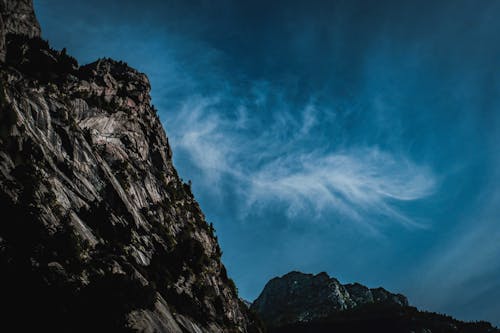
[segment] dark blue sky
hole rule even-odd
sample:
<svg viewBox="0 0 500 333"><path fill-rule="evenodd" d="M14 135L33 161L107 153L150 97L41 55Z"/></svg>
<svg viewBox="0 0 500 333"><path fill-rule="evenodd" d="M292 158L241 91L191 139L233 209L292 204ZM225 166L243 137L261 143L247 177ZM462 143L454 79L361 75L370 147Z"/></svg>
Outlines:
<svg viewBox="0 0 500 333"><path fill-rule="evenodd" d="M410 302L425 309L449 313L463 319L486 319L500 325L500 19L500 2L492 0L448 1L179 1L34 0L45 38L56 48L66 47L82 64L107 56L126 61L151 77L153 97L174 150L174 162L182 178L193 180L193 190L209 220L215 224L224 254L224 260L243 297L254 300L268 279L295 269L313 273L325 271L345 282L358 281L372 287L381 286L408 295Z"/></svg>

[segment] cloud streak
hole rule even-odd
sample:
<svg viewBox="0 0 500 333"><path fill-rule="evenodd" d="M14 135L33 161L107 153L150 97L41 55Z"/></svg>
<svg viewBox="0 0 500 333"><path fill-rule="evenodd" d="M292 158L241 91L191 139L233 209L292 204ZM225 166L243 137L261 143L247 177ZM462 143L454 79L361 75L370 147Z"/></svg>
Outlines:
<svg viewBox="0 0 500 333"><path fill-rule="evenodd" d="M302 210L314 210L317 215L325 210L336 210L352 220L362 222L367 215L380 215L392 218L407 224L413 224L410 218L399 212L391 203L395 201L410 201L424 198L432 194L435 187L434 177L430 171L403 160L398 160L391 154L380 151L376 148L365 148L333 153L323 156L314 153L310 154L292 154L285 158L279 158L264 166L257 172L252 180L249 201L250 205L258 203L264 204L268 201L279 200L288 203L289 215L293 215Z"/></svg>
<svg viewBox="0 0 500 333"><path fill-rule="evenodd" d="M192 97L180 106L170 127L177 128L171 140L176 152L186 155L202 174L205 190L214 191L223 178L230 179L243 203L240 209L241 217L273 207L281 207L288 217L305 216L320 216L327 212L336 212L349 221L364 223L372 219L375 226L378 219L397 221L408 226L418 226L413 219L398 208L398 203L423 199L433 194L437 185L436 177L430 168L416 164L404 156L384 151L375 146L341 147L330 148L330 143L316 136L315 131L325 117L335 119L335 115L328 111L323 111L313 102L306 103L301 110L295 110L280 97L274 107L276 112L272 114L264 127L251 108L272 98L269 94L279 95L267 86L268 92L259 90L257 102L229 101L235 111L230 113L216 112L226 103L225 96L208 98Z"/></svg>

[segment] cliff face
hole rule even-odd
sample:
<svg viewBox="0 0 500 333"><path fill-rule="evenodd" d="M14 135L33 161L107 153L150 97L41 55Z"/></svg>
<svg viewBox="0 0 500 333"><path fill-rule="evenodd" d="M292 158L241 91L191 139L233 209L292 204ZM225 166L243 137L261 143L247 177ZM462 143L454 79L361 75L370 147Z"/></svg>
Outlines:
<svg viewBox="0 0 500 333"><path fill-rule="evenodd" d="M212 227L208 225L188 185L182 182L172 164L172 153L166 136L149 96L150 86L147 77L122 63L106 59L81 67L64 52L53 51L47 43L38 38L40 29L33 12L31 1L4 1L0 2L2 22L1 39L6 41L2 48L6 57L0 68L0 256L0 288L3 324L14 323L22 332L32 323L40 330L81 332L102 331L179 332L260 332L250 318L220 260L221 252Z"/></svg>
<svg viewBox="0 0 500 333"><path fill-rule="evenodd" d="M311 322L327 318L341 311L352 309L359 306L372 303L389 304L400 306L408 306L408 301L403 295L393 294L382 288L371 289L359 284L342 285L338 280L331 278L325 273L315 275L298 272L291 272L279 278L275 278L268 282L260 295L252 305L252 307L270 327L277 327L302 322Z"/></svg>
<svg viewBox="0 0 500 333"><path fill-rule="evenodd" d="M382 288L371 289L357 283L342 285L338 280L331 278L324 272L316 275L292 272L279 278L272 279L265 287L263 291L251 307L264 321L267 325L270 333L329 333L333 332L342 333L369 332L402 333L499 333L499 331L486 322L465 323L444 315L419 311L414 307L408 305L407 299L403 295L391 293Z"/></svg>
<svg viewBox="0 0 500 333"><path fill-rule="evenodd" d="M41 31L39 24L34 13L32 0L0 0L0 60L4 60L5 56L5 39L7 34L22 34L31 37L40 37Z"/></svg>

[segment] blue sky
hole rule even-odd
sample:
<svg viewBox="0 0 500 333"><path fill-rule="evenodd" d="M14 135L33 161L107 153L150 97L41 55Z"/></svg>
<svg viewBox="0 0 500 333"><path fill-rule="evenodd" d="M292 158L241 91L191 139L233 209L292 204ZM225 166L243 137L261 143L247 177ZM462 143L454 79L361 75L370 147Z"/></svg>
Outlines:
<svg viewBox="0 0 500 333"><path fill-rule="evenodd" d="M209 221L214 223L224 254L223 259L244 298L255 299L268 279L295 269L313 273L325 271L345 282L358 281L372 287L381 286L407 295L411 303L425 309L448 313L463 319L485 319L500 325L500 167L500 20L500 1L281 1L179 1L34 0L44 37L56 48L66 48L83 64L105 56L126 61L151 77L153 98L174 150L174 162L182 178L193 181L193 190Z"/></svg>

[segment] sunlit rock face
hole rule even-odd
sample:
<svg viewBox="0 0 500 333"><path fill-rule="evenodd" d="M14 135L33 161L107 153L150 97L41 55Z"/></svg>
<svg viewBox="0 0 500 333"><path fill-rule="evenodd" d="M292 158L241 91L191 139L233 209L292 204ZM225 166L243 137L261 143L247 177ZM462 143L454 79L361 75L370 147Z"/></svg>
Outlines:
<svg viewBox="0 0 500 333"><path fill-rule="evenodd" d="M54 51L39 37L40 29L33 12L31 1L5 1L1 3L2 36L5 61L0 69L0 269L0 288L3 323L14 323L22 332L33 324L39 331L66 332L259 332L241 301L220 260L221 252L212 226L208 225L188 185L180 179L172 163L172 152L156 111L150 101L148 77L120 62L103 59L82 67L64 51Z"/></svg>
<svg viewBox="0 0 500 333"><path fill-rule="evenodd" d="M354 308L367 303L389 303L404 306L408 305L407 299L402 295L393 294L382 288L370 289L359 284L342 285L336 278L330 278L325 272L316 275L297 272L291 272L281 277L270 280L260 295L252 305L252 309L258 313L265 322L274 327L301 322L310 322L325 318L342 311Z"/></svg>

